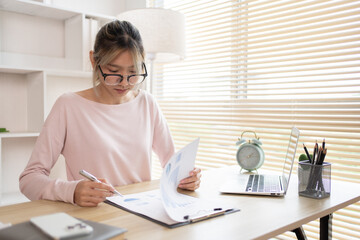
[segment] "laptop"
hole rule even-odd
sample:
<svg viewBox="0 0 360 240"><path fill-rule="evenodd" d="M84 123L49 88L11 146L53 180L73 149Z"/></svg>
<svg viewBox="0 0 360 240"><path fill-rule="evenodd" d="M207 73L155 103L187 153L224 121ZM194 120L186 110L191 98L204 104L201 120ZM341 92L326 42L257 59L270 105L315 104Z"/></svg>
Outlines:
<svg viewBox="0 0 360 240"><path fill-rule="evenodd" d="M300 134L299 130L294 126L291 131L290 138L284 162L282 174L281 175L259 174L235 174L229 178L227 182L220 187L220 192L223 193L244 194L259 195L280 196L284 196L288 188L288 185L290 178L295 157L296 150Z"/></svg>

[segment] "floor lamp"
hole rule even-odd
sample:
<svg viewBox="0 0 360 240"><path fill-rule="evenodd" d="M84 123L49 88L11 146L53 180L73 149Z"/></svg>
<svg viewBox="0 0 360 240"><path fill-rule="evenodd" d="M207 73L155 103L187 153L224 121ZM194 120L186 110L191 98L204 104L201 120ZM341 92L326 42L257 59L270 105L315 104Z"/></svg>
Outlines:
<svg viewBox="0 0 360 240"><path fill-rule="evenodd" d="M142 37L147 59L150 64L150 69L149 73L150 81L150 85L148 91L152 93L153 92L154 62L158 62L162 63L179 61L185 58L185 18L181 13L172 10L159 8L146 8L144 9L137 9L124 12L118 15L119 20L129 21L138 28Z"/></svg>

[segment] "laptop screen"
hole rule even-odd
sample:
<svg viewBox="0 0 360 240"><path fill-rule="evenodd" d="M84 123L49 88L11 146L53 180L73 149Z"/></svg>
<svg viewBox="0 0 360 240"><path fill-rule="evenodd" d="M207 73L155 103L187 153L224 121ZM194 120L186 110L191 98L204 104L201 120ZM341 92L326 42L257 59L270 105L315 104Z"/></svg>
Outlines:
<svg viewBox="0 0 360 240"><path fill-rule="evenodd" d="M295 127L293 127L291 132L290 137L289 143L285 159L282 176L283 177L284 189L285 193L286 193L288 186L288 184L290 177L294 161L299 137L300 133L298 129Z"/></svg>

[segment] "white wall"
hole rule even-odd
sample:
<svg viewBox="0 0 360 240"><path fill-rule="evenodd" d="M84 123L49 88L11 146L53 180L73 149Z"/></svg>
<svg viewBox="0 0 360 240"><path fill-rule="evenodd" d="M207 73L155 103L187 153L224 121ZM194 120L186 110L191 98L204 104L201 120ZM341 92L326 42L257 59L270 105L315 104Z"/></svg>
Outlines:
<svg viewBox="0 0 360 240"><path fill-rule="evenodd" d="M3 73L0 72L0 110L0 127L5 127L12 131L23 131L27 130L27 82L24 75L19 74L15 74ZM17 116L16 118L13 116Z"/></svg>
<svg viewBox="0 0 360 240"><path fill-rule="evenodd" d="M127 0L126 3L125 9L128 10L130 10L142 8L146 8L146 0Z"/></svg>
<svg viewBox="0 0 360 240"><path fill-rule="evenodd" d="M0 37L0 51L12 53L30 54L39 56L60 57L64 57L65 53L64 46L64 23L60 20L51 19L9 12L0 11L1 32Z"/></svg>

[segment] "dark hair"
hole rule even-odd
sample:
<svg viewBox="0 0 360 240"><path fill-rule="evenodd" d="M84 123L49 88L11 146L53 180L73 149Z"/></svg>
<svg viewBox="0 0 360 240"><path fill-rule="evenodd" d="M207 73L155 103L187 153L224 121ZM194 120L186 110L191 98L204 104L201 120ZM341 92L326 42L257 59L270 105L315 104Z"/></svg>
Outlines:
<svg viewBox="0 0 360 240"><path fill-rule="evenodd" d="M145 55L144 49L141 36L137 28L129 22L125 21L115 20L104 25L99 31L96 36L94 47L94 54L95 66L100 65L105 65L112 61L118 54L124 51L129 51L133 57L135 66L144 61ZM94 86L98 85L98 69L96 66L94 69Z"/></svg>

